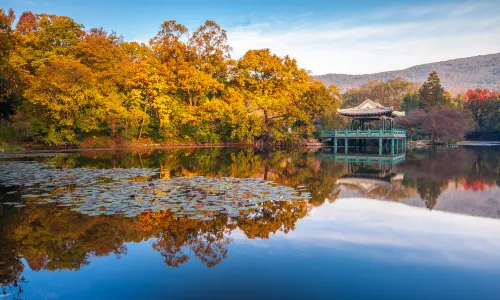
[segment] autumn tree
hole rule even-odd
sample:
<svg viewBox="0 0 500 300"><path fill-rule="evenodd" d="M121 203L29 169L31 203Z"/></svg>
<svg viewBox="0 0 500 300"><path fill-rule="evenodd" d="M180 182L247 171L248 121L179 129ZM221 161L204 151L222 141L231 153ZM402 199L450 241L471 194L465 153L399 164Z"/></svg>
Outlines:
<svg viewBox="0 0 500 300"><path fill-rule="evenodd" d="M21 15L16 28L20 35L23 46L18 53L20 62L25 70L33 75L37 68L48 62L53 57L59 55L68 56L72 56L72 49L78 42L84 32L83 26L67 16L61 16L45 14L34 14L30 12L26 12Z"/></svg>
<svg viewBox="0 0 500 300"><path fill-rule="evenodd" d="M76 143L77 132L87 132L98 129L99 122L105 120L100 108L103 104L103 100L95 86L95 80L90 69L86 67L76 60L62 56L54 56L47 64L40 67L35 74L34 79L26 95L36 114L41 117L47 127L42 130L46 136L42 137L47 144L58 145Z"/></svg>
<svg viewBox="0 0 500 300"><path fill-rule="evenodd" d="M189 40L189 45L194 53L194 61L197 68L198 69L207 73L222 81L226 81L226 69L227 65L226 61L230 59L230 51L232 50L227 41L227 31L215 22L208 19L202 26L198 27Z"/></svg>
<svg viewBox="0 0 500 300"><path fill-rule="evenodd" d="M473 117L479 131L496 130L500 129L498 126L500 123L500 101L498 92L485 89L480 89L478 88L474 90L468 90L465 96L464 107L471 111Z"/></svg>
<svg viewBox="0 0 500 300"><path fill-rule="evenodd" d="M237 68L237 74L235 80L236 85L243 90L250 113L257 114L262 117L265 132L268 134L278 134L286 127L290 127L299 119L303 117L303 111L300 110L297 104L301 101L302 96L307 87L308 76L306 72L298 67L295 61L287 56L281 57L271 53L269 49L264 49L260 50L250 50L238 61Z"/></svg>
<svg viewBox="0 0 500 300"><path fill-rule="evenodd" d="M441 142L442 143L447 143L463 139L467 131L471 129L471 123L463 113L457 109L449 107L445 107L441 108L434 108L427 112L427 111L420 109L415 110L410 113L408 118L410 125L423 130L427 133L433 143Z"/></svg>
<svg viewBox="0 0 500 300"><path fill-rule="evenodd" d="M299 108L306 112L307 117L308 118L302 121L306 124L317 124L327 128L336 128L334 123L339 121L336 112L342 102L342 96L338 88L333 85L326 87L321 81L312 80L309 84L308 88L304 94ZM312 130L315 128L310 128L308 129Z"/></svg>
<svg viewBox="0 0 500 300"><path fill-rule="evenodd" d="M12 64L11 59L12 54L18 42L18 38L13 29L13 24L16 17L12 9L7 13L2 9L0 9L0 119L8 119L14 112L14 105L19 102L19 99L21 95L21 81L18 72Z"/></svg>
<svg viewBox="0 0 500 300"><path fill-rule="evenodd" d="M122 143L122 138L138 142L148 139L169 143L181 142L186 143L252 142L259 137L266 136L276 141L297 139L317 131L318 125L339 121L334 114L341 98L338 89L325 87L322 83L314 80L291 58L274 55L268 50L251 50L237 61L231 59L226 30L214 21L208 20L190 34L187 28L173 20L162 22L157 34L146 44L124 41L120 35L97 28L86 30L83 25L66 16L23 12L16 25L13 11L7 13L2 10L0 14L0 118L11 117L9 127L22 141L41 142L51 145L74 144L98 138L115 143ZM395 82L390 84L395 90L399 83Z"/></svg>
<svg viewBox="0 0 500 300"><path fill-rule="evenodd" d="M196 39L199 47L208 47L204 50L198 50L187 44L185 40L189 39L188 32L186 27L173 21L166 21L161 26L160 30L150 43L156 56L160 58L160 61L168 67L173 73L172 80L178 91L178 95L183 101L191 106L196 106L211 98L221 90L223 89L223 85L214 78L211 72L207 72L209 67L206 63L214 62L218 52L212 54L213 49L209 47L211 42L209 33ZM191 38L189 43L194 43Z"/></svg>

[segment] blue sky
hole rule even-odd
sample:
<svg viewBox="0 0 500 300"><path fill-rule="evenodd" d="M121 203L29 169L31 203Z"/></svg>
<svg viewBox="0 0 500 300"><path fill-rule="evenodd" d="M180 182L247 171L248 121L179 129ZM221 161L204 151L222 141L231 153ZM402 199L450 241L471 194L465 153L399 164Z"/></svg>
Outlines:
<svg viewBox="0 0 500 300"><path fill-rule="evenodd" d="M154 35L163 21L173 19L193 30L207 19L215 20L227 30L230 44L233 48L233 58L239 58L247 49L268 48L280 55L289 55L296 58L301 67L311 70L313 74L334 73L360 74L405 68L412 65L463 57L500 52L500 1L493 0L457 1L356 1L319 1L315 0L303 1L294 0L282 1L261 0L245 1L205 1L195 0L189 1L165 0L161 1L89 0L85 1L63 0L3 0L0 8L13 8L18 16L24 11L67 15L89 28L102 26L109 31L113 30L124 36L126 40L146 42Z"/></svg>

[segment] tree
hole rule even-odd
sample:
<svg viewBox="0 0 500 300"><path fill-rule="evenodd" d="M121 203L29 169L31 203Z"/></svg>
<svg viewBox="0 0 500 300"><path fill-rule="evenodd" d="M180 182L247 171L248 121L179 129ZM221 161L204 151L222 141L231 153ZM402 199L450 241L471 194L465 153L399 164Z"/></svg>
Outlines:
<svg viewBox="0 0 500 300"><path fill-rule="evenodd" d="M432 143L442 142L443 143L447 143L463 139L466 133L471 127L471 123L463 113L456 108L446 107L434 108L427 112L421 109L418 109L410 112L408 119L411 126L424 130L429 136Z"/></svg>
<svg viewBox="0 0 500 300"><path fill-rule="evenodd" d="M36 114L41 117L47 126L46 134L43 138L46 143L54 145L71 144L76 142L77 132L87 132L98 129L99 122L104 120L103 107L103 100L95 86L96 83L90 69L86 67L76 60L62 56L56 56L49 61L47 65L41 66L37 71L30 88L26 91L26 95Z"/></svg>
<svg viewBox="0 0 500 300"><path fill-rule="evenodd" d="M418 109L420 104L418 94L411 92L405 96L401 105L401 110L406 112L407 113L408 113L413 110Z"/></svg>
<svg viewBox="0 0 500 300"><path fill-rule="evenodd" d="M16 25L14 13L0 10L0 118L9 120L8 130L22 141L41 142L51 145L73 144L99 138L110 143L123 143L122 139L166 141L176 143L238 141L253 142L256 137L266 136L275 140L295 140L313 134L320 124L330 124L341 121L334 113L339 104L341 95L335 87L328 88L308 75L306 71L298 67L294 59L271 54L269 50L250 50L239 61L231 60L226 31L214 21L207 20L190 35L187 28L173 20L163 22L157 34L150 40L148 45L125 41L120 35L97 27L85 31L83 25L66 16L41 13L23 12ZM384 88L374 88L374 93L382 95L388 90L403 91L406 83L398 79L388 83Z"/></svg>
<svg viewBox="0 0 500 300"><path fill-rule="evenodd" d="M444 88L440 85L440 79L438 76L437 72L433 71L429 75L428 79L422 86L419 91L420 107L425 110L428 111L434 108L441 107L447 104L447 100Z"/></svg>
<svg viewBox="0 0 500 300"><path fill-rule="evenodd" d="M14 112L14 105L19 102L19 99L21 95L21 81L17 71L10 61L12 53L17 45L18 39L13 29L13 23L15 19L15 15L12 9L6 14L4 10L0 8L0 119L9 119Z"/></svg>
<svg viewBox="0 0 500 300"><path fill-rule="evenodd" d="M160 60L164 64L172 71L173 75L171 78L172 82L177 89L179 96L187 103L191 106L196 106L220 92L223 88L222 84L214 78L212 72L208 72L212 65L217 60L219 52L215 47L218 43L212 46L213 30L208 27L200 27L196 40L191 37L190 41L193 45L189 46L182 40L188 38L188 32L186 27L173 21L167 21L162 24L160 31L157 34L150 42L154 53ZM208 23L210 25L219 28L216 23ZM209 31L205 34L203 28ZM204 50L195 47L204 47ZM218 38L216 42L221 42Z"/></svg>
<svg viewBox="0 0 500 300"><path fill-rule="evenodd" d="M264 131L268 134L273 133L278 136L286 127L291 127L301 116L302 111L299 110L297 105L307 87L308 75L303 69L299 69L295 61L287 56L282 58L270 53L270 49L263 49L261 50L250 50L238 61L237 68L237 74L235 80L235 84L244 91L245 99L250 113L261 116L264 127Z"/></svg>
<svg viewBox="0 0 500 300"><path fill-rule="evenodd" d="M179 64L189 61L188 55L189 55L187 46L183 40L188 40L188 29L183 25L178 23L174 20L170 20L164 22L160 27L160 29L156 36L149 41L155 55L160 59L161 62L166 64L170 67L174 67Z"/></svg>
<svg viewBox="0 0 500 300"><path fill-rule="evenodd" d="M224 81L226 80L226 61L230 59L230 52L232 49L228 44L226 31L215 22L208 19L203 26L198 27L189 40L189 45L194 53L195 55L195 62L197 69L213 76L219 80Z"/></svg>
<svg viewBox="0 0 500 300"><path fill-rule="evenodd" d="M473 117L479 131L496 130L498 125L500 121L498 118L500 115L499 113L500 109L500 103L499 94L495 91L491 91L487 89L480 89L478 88L474 90L468 90L465 96L464 107L471 111Z"/></svg>
<svg viewBox="0 0 500 300"><path fill-rule="evenodd" d="M84 33L82 24L77 23L72 19L66 16L61 16L45 14L34 14L30 12L24 12L21 16L16 28L20 34L23 47L18 51L19 59L22 63L23 69L31 74L35 73L37 68L46 63L54 56L60 55L72 57L72 49L77 44Z"/></svg>
<svg viewBox="0 0 500 300"><path fill-rule="evenodd" d="M303 100L300 105L300 109L306 112L307 118L304 122L308 124L320 124L325 128L336 128L334 123L338 120L336 112L342 102L342 97L338 88L334 85L327 87L320 81L312 80L303 96Z"/></svg>

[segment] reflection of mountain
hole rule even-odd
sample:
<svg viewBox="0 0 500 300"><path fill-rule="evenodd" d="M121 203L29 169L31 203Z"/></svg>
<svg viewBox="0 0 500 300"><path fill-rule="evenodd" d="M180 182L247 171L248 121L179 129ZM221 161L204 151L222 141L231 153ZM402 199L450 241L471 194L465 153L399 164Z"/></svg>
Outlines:
<svg viewBox="0 0 500 300"><path fill-rule="evenodd" d="M436 204L433 209L442 211L458 213L465 213L468 215L495 218L500 218L500 187L495 187L489 188L482 191L472 191L464 189L462 185L456 186L453 184L449 184L447 188L442 192Z"/></svg>
<svg viewBox="0 0 500 300"><path fill-rule="evenodd" d="M376 162L373 158L362 161L358 158L345 161L347 172L336 181L340 198L364 197L362 198L398 201L412 206L425 207L431 209L485 217L500 218L500 199L499 188L495 184L499 177L499 154L494 151L481 149L445 148L429 148L411 152L407 155L408 160L390 169L385 165Z"/></svg>
<svg viewBox="0 0 500 300"><path fill-rule="evenodd" d="M353 253L364 256L369 256L393 263L398 263L402 261L459 267L492 269L497 270L500 263L500 220L454 214L438 211L431 211L391 202L352 198L350 199L339 199L334 203L313 209L310 214L308 226L302 226L290 234L286 239L299 241L302 243L335 249L339 249L354 246L346 249L362 249Z"/></svg>

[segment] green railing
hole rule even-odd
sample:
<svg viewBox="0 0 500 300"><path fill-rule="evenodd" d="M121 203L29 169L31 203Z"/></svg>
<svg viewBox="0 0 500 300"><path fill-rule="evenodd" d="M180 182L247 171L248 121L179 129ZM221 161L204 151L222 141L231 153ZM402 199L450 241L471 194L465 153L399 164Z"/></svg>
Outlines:
<svg viewBox="0 0 500 300"><path fill-rule="evenodd" d="M405 154L401 154L393 156L387 156L365 155L348 155L338 154L334 155L330 154L322 154L322 159L328 160L332 160L336 162L351 163L366 163L370 164L387 163L397 164L405 161Z"/></svg>
<svg viewBox="0 0 500 300"><path fill-rule="evenodd" d="M396 129L384 130L380 129L374 130L369 129L367 130L344 130L328 129L322 131L321 136L323 138L330 138L334 137L338 138L355 137L364 137L368 138L373 137L406 137L406 130L402 129Z"/></svg>

